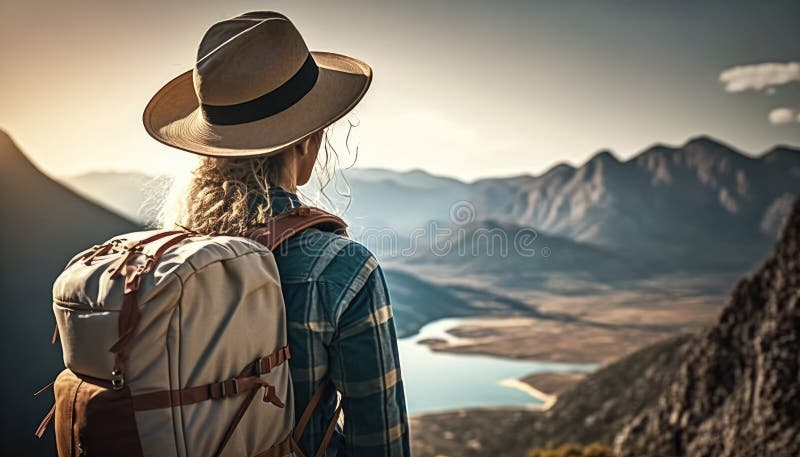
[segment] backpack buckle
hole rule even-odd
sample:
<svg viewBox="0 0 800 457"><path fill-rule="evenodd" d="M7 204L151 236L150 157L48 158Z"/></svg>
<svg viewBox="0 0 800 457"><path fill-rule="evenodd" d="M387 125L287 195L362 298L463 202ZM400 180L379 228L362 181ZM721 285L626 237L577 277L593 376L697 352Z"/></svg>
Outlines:
<svg viewBox="0 0 800 457"><path fill-rule="evenodd" d="M121 390L124 386L124 375L122 371L118 370L113 370L111 374L112 377L111 382L113 390L117 391Z"/></svg>
<svg viewBox="0 0 800 457"><path fill-rule="evenodd" d="M239 381L235 378L219 382L208 384L209 398L214 399L222 399L237 395L240 391Z"/></svg>

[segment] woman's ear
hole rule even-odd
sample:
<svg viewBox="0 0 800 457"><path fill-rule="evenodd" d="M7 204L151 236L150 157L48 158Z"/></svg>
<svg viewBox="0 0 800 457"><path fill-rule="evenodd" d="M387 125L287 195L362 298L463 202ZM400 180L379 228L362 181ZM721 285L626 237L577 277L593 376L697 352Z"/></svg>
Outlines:
<svg viewBox="0 0 800 457"><path fill-rule="evenodd" d="M297 155L297 156L301 157L305 155L307 151L308 142L308 138L306 138L293 146L292 149L292 153Z"/></svg>
<svg viewBox="0 0 800 457"><path fill-rule="evenodd" d="M314 138L317 134L312 134L303 140L295 146L296 151L299 155L303 156L309 153L313 149L314 145Z"/></svg>
<svg viewBox="0 0 800 457"><path fill-rule="evenodd" d="M323 137L324 130L320 130L315 132L309 136L301 142L303 151L301 153L306 154L309 152L317 153L321 145Z"/></svg>

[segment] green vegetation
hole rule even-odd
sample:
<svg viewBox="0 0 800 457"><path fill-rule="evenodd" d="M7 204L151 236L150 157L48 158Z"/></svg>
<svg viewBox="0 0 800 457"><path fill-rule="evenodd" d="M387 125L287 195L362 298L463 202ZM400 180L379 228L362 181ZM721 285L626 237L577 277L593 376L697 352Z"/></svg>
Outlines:
<svg viewBox="0 0 800 457"><path fill-rule="evenodd" d="M593 443L584 447L577 446L570 444L564 444L557 447L553 444L549 444L544 448L538 448L529 450L528 457L614 457L613 452L606 445L599 443Z"/></svg>

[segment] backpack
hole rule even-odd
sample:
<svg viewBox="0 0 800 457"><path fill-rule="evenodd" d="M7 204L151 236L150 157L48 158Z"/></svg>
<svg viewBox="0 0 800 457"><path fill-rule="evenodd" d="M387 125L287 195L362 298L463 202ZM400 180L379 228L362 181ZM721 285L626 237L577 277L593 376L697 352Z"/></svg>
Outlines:
<svg viewBox="0 0 800 457"><path fill-rule="evenodd" d="M53 284L53 308L57 323L54 340L60 335L65 367L53 384L55 404L36 432L39 437L54 417L58 456L211 456L304 457L296 443L329 384L319 386L296 426L284 304L277 267L272 251L293 234L310 227L344 234L346 224L339 218L316 208L301 207L272 218L267 225L253 229L244 237L205 235L187 231L148 231L125 234L88 249L74 257ZM342 409L337 407L316 457L323 456Z"/></svg>

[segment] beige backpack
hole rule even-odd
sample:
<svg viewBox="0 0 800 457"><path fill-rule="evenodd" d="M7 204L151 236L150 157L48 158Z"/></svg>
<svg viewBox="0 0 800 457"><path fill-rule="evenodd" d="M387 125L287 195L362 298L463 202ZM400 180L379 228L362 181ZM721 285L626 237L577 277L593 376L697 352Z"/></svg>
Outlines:
<svg viewBox="0 0 800 457"><path fill-rule="evenodd" d="M127 234L91 248L73 258L53 286L53 304L66 367L54 382L55 405L36 432L40 437L49 421L54 417L58 456L245 456L274 457L302 454L295 444L325 389L320 387L295 428L284 304L277 267L271 251L295 232L312 226L343 233L345 224L335 216L313 208L300 208L272 219L269 225L253 230L248 237L208 236L182 231L152 231ZM323 455L340 412L338 408L317 456Z"/></svg>

